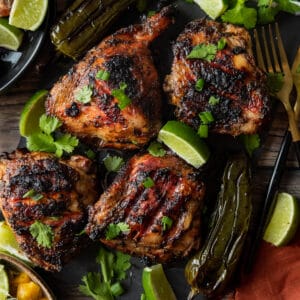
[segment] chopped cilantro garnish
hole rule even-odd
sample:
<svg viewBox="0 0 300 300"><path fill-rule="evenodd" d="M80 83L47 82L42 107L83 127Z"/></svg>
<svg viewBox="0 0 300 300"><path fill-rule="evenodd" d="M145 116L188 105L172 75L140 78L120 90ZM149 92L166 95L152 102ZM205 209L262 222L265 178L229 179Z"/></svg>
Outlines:
<svg viewBox="0 0 300 300"><path fill-rule="evenodd" d="M254 150L258 148L259 148L260 144L260 138L258 134L253 134L249 135L241 135L240 138L242 141L249 156L252 156Z"/></svg>
<svg viewBox="0 0 300 300"><path fill-rule="evenodd" d="M51 248L53 241L54 237L54 233L51 227L50 226L39 221L35 221L30 227L29 230L33 238L35 238L38 244L39 245L47 248Z"/></svg>
<svg viewBox="0 0 300 300"><path fill-rule="evenodd" d="M85 104L89 103L91 100L91 96L92 98L93 91L91 87L87 85L87 86L82 87L81 89L76 91L75 98L78 101Z"/></svg>
<svg viewBox="0 0 300 300"><path fill-rule="evenodd" d="M166 150L164 149L162 144L156 141L152 142L149 146L148 149L147 149L150 154L156 157L162 157L166 154Z"/></svg>
<svg viewBox="0 0 300 300"><path fill-rule="evenodd" d="M152 10L150 10L149 12L148 10L147 17L151 17L156 14L156 11Z"/></svg>
<svg viewBox="0 0 300 300"><path fill-rule="evenodd" d="M199 92L202 91L202 90L204 86L204 79L201 78L197 80L195 86L195 90Z"/></svg>
<svg viewBox="0 0 300 300"><path fill-rule="evenodd" d="M144 183L142 183L145 188L150 188L154 186L154 180L153 182L152 178L148 177L142 182Z"/></svg>
<svg viewBox="0 0 300 300"><path fill-rule="evenodd" d="M111 91L111 93L118 101L118 105L121 110L125 109L127 106L131 104L131 99L126 95L125 91L127 87L127 84L122 82L121 84L120 82L120 87L119 89L115 89Z"/></svg>
<svg viewBox="0 0 300 300"><path fill-rule="evenodd" d="M123 222L118 222L120 223L114 224L113 223L109 224L105 232L105 237L107 240L111 240L115 238L121 234L122 233L128 233L130 230L129 225Z"/></svg>
<svg viewBox="0 0 300 300"><path fill-rule="evenodd" d="M45 114L44 114L40 117L39 122L39 126L42 131L48 135L49 135L61 127L62 123L58 118L54 117L48 116Z"/></svg>
<svg viewBox="0 0 300 300"><path fill-rule="evenodd" d="M173 221L170 217L166 216L163 216L162 220L161 221L163 227L163 231L165 231L171 228L173 223Z"/></svg>
<svg viewBox="0 0 300 300"><path fill-rule="evenodd" d="M38 201L42 199L43 197L43 195L38 193L33 189L30 189L29 191L24 194L22 198L30 198L35 201Z"/></svg>
<svg viewBox="0 0 300 300"><path fill-rule="evenodd" d="M85 150L85 154L88 158L92 160L95 159L96 155L94 151L90 149L89 148L86 152Z"/></svg>
<svg viewBox="0 0 300 300"><path fill-rule="evenodd" d="M224 49L227 43L226 39L225 38L221 38L218 42L217 47L218 50L220 50Z"/></svg>
<svg viewBox="0 0 300 300"><path fill-rule="evenodd" d="M200 125L198 129L198 135L202 138L207 138L208 136L208 125L206 124L200 124Z"/></svg>
<svg viewBox="0 0 300 300"><path fill-rule="evenodd" d="M214 118L211 112L209 111L203 111L205 112L200 112L199 114L199 118L200 118L203 124L208 124L214 121Z"/></svg>
<svg viewBox="0 0 300 300"><path fill-rule="evenodd" d="M124 163L124 161L122 157L114 156L107 155L103 160L103 162L108 172L117 172L121 168Z"/></svg>
<svg viewBox="0 0 300 300"><path fill-rule="evenodd" d="M210 96L208 103L213 106L219 103L220 101L220 99L213 96Z"/></svg>
<svg viewBox="0 0 300 300"><path fill-rule="evenodd" d="M98 71L96 75L96 78L101 80L105 81L109 80L110 76L110 73L107 71L103 69L102 69Z"/></svg>
<svg viewBox="0 0 300 300"><path fill-rule="evenodd" d="M209 61L209 62L213 60L215 57L217 50L217 46L213 44L205 44L201 43L193 48L191 52L188 54L187 58L190 59L203 59Z"/></svg>

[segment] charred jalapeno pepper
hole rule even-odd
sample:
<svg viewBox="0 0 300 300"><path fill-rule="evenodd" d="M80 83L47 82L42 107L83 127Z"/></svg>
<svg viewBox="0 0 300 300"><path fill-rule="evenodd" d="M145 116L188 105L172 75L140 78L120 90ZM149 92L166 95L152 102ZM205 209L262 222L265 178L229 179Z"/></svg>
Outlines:
<svg viewBox="0 0 300 300"><path fill-rule="evenodd" d="M190 294L190 299L196 294L201 293L210 297L218 295L222 293L230 280L236 268L239 261L249 228L252 215L252 204L250 192L250 167L248 159L244 156L237 156L229 159L225 168L222 180L222 186L217 201L215 209L211 217L210 228L207 238L203 246L197 254L189 260L185 270L185 274L188 282L191 286L192 290Z"/></svg>

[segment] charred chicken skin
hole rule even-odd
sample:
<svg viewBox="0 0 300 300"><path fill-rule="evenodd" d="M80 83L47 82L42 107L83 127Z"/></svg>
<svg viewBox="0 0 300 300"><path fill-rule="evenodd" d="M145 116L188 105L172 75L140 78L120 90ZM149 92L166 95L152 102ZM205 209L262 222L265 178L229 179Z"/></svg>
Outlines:
<svg viewBox="0 0 300 300"><path fill-rule="evenodd" d="M2 156L0 160L0 204L2 212L7 222L11 227L21 248L33 263L47 270L54 271L60 271L63 264L78 252L87 242L87 235L79 235L87 224L87 213L86 206L94 203L98 196L96 192L96 176L90 160L81 156L74 156L67 160L57 159L51 154L39 152L25 153L19 150L9 155ZM48 247L41 245L31 233L32 224L37 224L50 228L50 236L52 236L52 244Z"/></svg>
<svg viewBox="0 0 300 300"><path fill-rule="evenodd" d="M108 147L124 149L136 149L141 147L157 134L161 124L161 88L159 83L158 74L152 60L151 54L148 46L172 21L170 8L166 7L157 14L146 19L144 23L121 29L105 39L96 47L89 51L85 57L54 85L46 102L46 110L49 115L55 116L63 122L64 129L88 143L102 147ZM79 95L85 92L89 95L84 98L89 103L82 103ZM99 78L99 73L104 72L104 79Z"/></svg>
<svg viewBox="0 0 300 300"><path fill-rule="evenodd" d="M167 76L165 80L164 89L168 94L171 103L176 106L176 115L178 119L198 130L201 121L199 117L199 112L210 111L214 118L214 122L210 124L211 130L217 133L234 135L255 133L264 121L269 111L269 99L266 84L266 75L256 66L254 58L251 52L251 39L249 33L243 28L229 24L217 22L205 19L201 19L190 22L179 36L173 48L174 58L171 74ZM215 55L208 60L202 52L197 59L188 57L194 47L200 45L216 47L217 51ZM199 79L204 79L204 87L197 90L196 84ZM225 45L223 49L217 46L220 41Z"/></svg>
<svg viewBox="0 0 300 300"><path fill-rule="evenodd" d="M200 241L201 210L205 189L198 172L175 155L167 154L163 157L155 157L149 154L139 154L130 159L111 185L102 195L99 200L89 211L89 222L86 231L93 240L98 239L107 246L130 254L149 258L156 261L163 262L187 256L194 249L198 249ZM129 230L114 238L108 238L107 231L112 224L118 224L122 222L128 225Z"/></svg>
<svg viewBox="0 0 300 300"><path fill-rule="evenodd" d="M5 17L9 16L11 9L13 1L14 0L0 0L0 17Z"/></svg>

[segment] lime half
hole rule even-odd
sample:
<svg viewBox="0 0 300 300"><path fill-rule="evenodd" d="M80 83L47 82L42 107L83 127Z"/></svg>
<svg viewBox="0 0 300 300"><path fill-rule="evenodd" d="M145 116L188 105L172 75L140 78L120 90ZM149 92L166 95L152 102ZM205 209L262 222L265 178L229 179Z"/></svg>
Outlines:
<svg viewBox="0 0 300 300"><path fill-rule="evenodd" d="M210 17L213 19L215 19L222 15L228 7L228 1L226 0L194 0L194 2L198 4L203 11Z"/></svg>
<svg viewBox="0 0 300 300"><path fill-rule="evenodd" d="M12 26L8 24L8 20L4 18L0 18L0 47L4 47L4 48L12 50L16 50L20 47L23 37L23 32L19 29Z"/></svg>
<svg viewBox="0 0 300 300"><path fill-rule="evenodd" d="M48 91L46 90L39 90L27 101L21 113L20 121L19 123L19 127L20 135L25 137L30 135L35 132L39 131L39 120L41 115L45 113L45 102Z"/></svg>
<svg viewBox="0 0 300 300"><path fill-rule="evenodd" d="M282 246L287 244L294 236L297 230L299 223L299 205L295 197L287 193L278 193L274 210L269 223L265 231L263 238L266 241L271 243L276 246Z"/></svg>
<svg viewBox="0 0 300 300"><path fill-rule="evenodd" d="M3 221L1 222L0 223L0 251L13 255L28 263L31 263L29 259L25 256L19 247L13 232L7 223Z"/></svg>
<svg viewBox="0 0 300 300"><path fill-rule="evenodd" d="M146 299L149 300L176 300L176 297L166 277L161 264L159 264L149 267L145 267L142 274L142 282L145 293Z"/></svg>
<svg viewBox="0 0 300 300"><path fill-rule="evenodd" d="M47 11L48 5L48 0L14 0L12 6L9 18L9 24L14 26L20 28L33 31L37 29L42 23L45 17Z"/></svg>
<svg viewBox="0 0 300 300"><path fill-rule="evenodd" d="M9 283L7 274L5 270L4 265L1 265L0 263L0 300L6 300L9 294Z"/></svg>
<svg viewBox="0 0 300 300"><path fill-rule="evenodd" d="M210 153L208 148L204 141L200 137L192 128L185 124L177 121L168 121L161 129L158 135L158 139L165 144L179 156L187 162L196 168L198 168L205 163L208 159Z"/></svg>

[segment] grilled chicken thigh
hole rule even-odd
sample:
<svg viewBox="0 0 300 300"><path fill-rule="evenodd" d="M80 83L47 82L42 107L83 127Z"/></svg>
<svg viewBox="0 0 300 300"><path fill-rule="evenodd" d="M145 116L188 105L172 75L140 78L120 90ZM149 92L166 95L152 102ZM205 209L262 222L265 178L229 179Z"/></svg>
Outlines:
<svg viewBox="0 0 300 300"><path fill-rule="evenodd" d="M9 16L11 9L11 5L12 7L13 0L0 0L0 17L5 17Z"/></svg>
<svg viewBox="0 0 300 300"><path fill-rule="evenodd" d="M266 76L257 66L251 52L251 39L249 33L243 28L229 24L217 22L205 19L201 19L190 22L179 36L173 48L174 58L171 74L166 77L164 87L169 96L170 102L176 106L176 115L178 119L197 129L201 121L199 117L200 112L209 111L213 114L214 121L210 126L212 131L223 134L237 135L255 133L263 122L269 111L269 100L266 85ZM206 48L198 55L199 59L187 57L195 46L202 47ZM206 55L207 46L219 48L215 55ZM203 90L195 85L199 79L204 79ZM222 50L221 44L225 41L225 46Z"/></svg>
<svg viewBox="0 0 300 300"><path fill-rule="evenodd" d="M87 242L87 235L80 235L87 222L87 216L86 209L87 205L93 204L98 196L96 189L95 173L90 160L81 156L74 156L67 160L57 159L51 154L39 152L25 153L18 151L0 158L0 207L7 222L11 227L22 250L35 264L47 270L56 271L61 270L63 264L78 252Z"/></svg>
<svg viewBox="0 0 300 300"><path fill-rule="evenodd" d="M111 147L123 149L136 149L146 144L150 139L156 135L161 125L161 88L158 79L158 75L152 60L150 51L147 46L171 23L170 8L166 7L159 13L147 19L143 24L131 26L120 30L105 39L96 47L89 51L85 57L54 85L46 102L46 110L48 114L59 118L63 123L64 129L83 139L88 143L102 147ZM104 72L104 80L98 73Z"/></svg>
<svg viewBox="0 0 300 300"><path fill-rule="evenodd" d="M112 248L135 255L146 257L157 261L164 262L174 258L187 256L191 250L199 248L200 241L201 210L205 189L198 172L175 155L167 154L163 157L155 157L149 154L139 154L130 159L112 184L102 195L99 200L90 210L87 232L92 239L100 239L102 243ZM108 231L110 227L124 222L129 228L115 238L108 237Z"/></svg>

